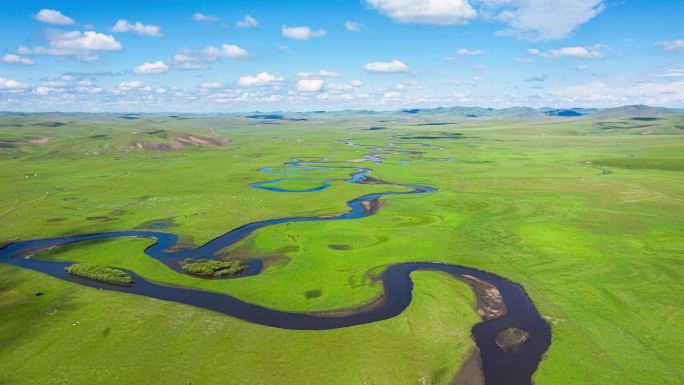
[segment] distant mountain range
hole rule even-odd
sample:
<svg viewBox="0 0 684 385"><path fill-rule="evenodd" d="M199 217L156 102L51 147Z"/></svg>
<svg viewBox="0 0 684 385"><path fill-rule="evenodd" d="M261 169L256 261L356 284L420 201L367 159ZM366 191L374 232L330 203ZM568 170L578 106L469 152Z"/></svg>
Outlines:
<svg viewBox="0 0 684 385"><path fill-rule="evenodd" d="M366 119L381 123L402 121L431 122L437 121L444 122L456 121L461 122L473 119L495 119L528 120L562 118L583 118L587 117L603 119L617 119L664 118L676 116L684 116L684 109L677 109L661 107L653 107L645 105L628 105L614 108L571 108L561 109L548 107L536 108L522 106L506 108L466 107L461 106L428 108L417 108L388 111L365 110L313 111L300 112L280 111L271 111L267 112L257 111L246 113L181 113L175 114L162 112L158 113L95 113L91 115L117 115L124 119L138 119L145 116L165 115L172 118L180 119L184 116L210 115L227 115L265 122L275 123L279 121L298 121L313 120L325 118L335 118L341 120L357 120L362 121ZM19 112L4 112L0 111L0 115L22 115L75 114L90 115L87 113L63 113L57 112L41 113Z"/></svg>
<svg viewBox="0 0 684 385"><path fill-rule="evenodd" d="M293 112L256 112L236 115L254 119L287 120L311 119L327 117L367 117L375 120L385 118L389 121L400 120L447 120L451 118L461 121L471 119L503 119L520 120L562 118L574 118L589 117L607 119L634 118L659 118L680 115L684 115L684 110L660 107L654 107L643 105L629 105L613 108L574 108L560 109L547 107L541 108L519 107L504 108L500 109L479 107L445 107L404 109L392 111L358 110L328 111Z"/></svg>

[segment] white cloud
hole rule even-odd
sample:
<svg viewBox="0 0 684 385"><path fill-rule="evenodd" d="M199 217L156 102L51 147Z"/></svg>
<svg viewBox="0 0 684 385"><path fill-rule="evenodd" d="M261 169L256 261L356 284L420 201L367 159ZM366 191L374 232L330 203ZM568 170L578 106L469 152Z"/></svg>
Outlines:
<svg viewBox="0 0 684 385"><path fill-rule="evenodd" d="M329 84L328 89L332 92L338 93L343 92L347 92L351 91L355 88L360 88L363 84L363 82L359 80L353 80L348 83L333 83Z"/></svg>
<svg viewBox="0 0 684 385"><path fill-rule="evenodd" d="M281 32L282 36L292 39L301 40L307 40L311 38L321 37L325 36L327 32L323 29L319 29L316 31L311 30L311 28L306 26L293 27L289 27L284 25Z"/></svg>
<svg viewBox="0 0 684 385"><path fill-rule="evenodd" d="M341 75L337 72L324 70L318 70L320 71L312 72L301 72L297 73L297 76L301 78L324 77L322 78L329 77L338 77Z"/></svg>
<svg viewBox="0 0 684 385"><path fill-rule="evenodd" d="M69 31L49 30L47 36L50 47L58 49L75 50L99 50L116 51L121 50L122 46L112 35L108 35L91 31L79 32L81 31Z"/></svg>
<svg viewBox="0 0 684 385"><path fill-rule="evenodd" d="M116 90L122 92L127 92L133 90L140 89L144 88L144 84L142 82L138 81L125 81L127 82L122 82L117 85Z"/></svg>
<svg viewBox="0 0 684 385"><path fill-rule="evenodd" d="M145 25L140 22L136 22L135 24L132 24L126 20L120 18L112 28L111 31L119 33L126 32L133 32L140 35L153 36L162 36L161 31L161 27L153 25Z"/></svg>
<svg viewBox="0 0 684 385"><path fill-rule="evenodd" d="M33 15L33 19L46 23L56 25L72 25L76 22L72 19L64 15L60 11L49 9L41 9L37 14Z"/></svg>
<svg viewBox="0 0 684 385"><path fill-rule="evenodd" d="M418 23L442 25L447 25L464 24L475 17L478 14L468 2L468 0L366 0L367 4L393 19L405 23Z"/></svg>
<svg viewBox="0 0 684 385"><path fill-rule="evenodd" d="M684 78L669 82L641 82L634 85L620 86L610 84L602 80L565 87L558 90L554 93L563 102L567 104L585 105L594 107L599 106L613 106L629 104L640 104L666 106L684 103Z"/></svg>
<svg viewBox="0 0 684 385"><path fill-rule="evenodd" d="M393 91L391 92L387 92L383 94L383 98L386 99L391 99L400 98L401 96L402 95L398 92Z"/></svg>
<svg viewBox="0 0 684 385"><path fill-rule="evenodd" d="M207 68L208 64L196 55L191 49L186 49L176 54L175 54L170 63L176 68L186 70L194 70Z"/></svg>
<svg viewBox="0 0 684 385"><path fill-rule="evenodd" d="M323 88L324 81L320 79L300 79L297 83L297 91L302 92L318 92Z"/></svg>
<svg viewBox="0 0 684 385"><path fill-rule="evenodd" d="M236 45L230 44L224 44L219 48L211 46L204 48L202 52L211 60L222 57L235 58L241 58L246 57L250 55L248 51Z"/></svg>
<svg viewBox="0 0 684 385"><path fill-rule="evenodd" d="M602 0L481 0L480 5L482 6L481 13L486 16L492 17L507 24L508 28L498 32L499 35L516 37L529 40L553 40L565 38L572 33L575 29L584 24L602 12L606 8Z"/></svg>
<svg viewBox="0 0 684 385"><path fill-rule="evenodd" d="M403 72L407 71L408 67L402 62L398 60L393 60L390 62L373 62L365 64L364 67L367 71L381 73L390 73Z"/></svg>
<svg viewBox="0 0 684 385"><path fill-rule="evenodd" d="M161 61L157 61L152 63L147 62L134 68L134 73L144 75L157 74L161 74L167 72L168 68L168 65Z"/></svg>
<svg viewBox="0 0 684 385"><path fill-rule="evenodd" d="M224 87L224 85L222 83L218 82L205 82L198 85L198 88L207 90L214 89L219 89Z"/></svg>
<svg viewBox="0 0 684 385"><path fill-rule="evenodd" d="M554 59L561 58L567 58L571 57L578 58L588 58L586 59L599 58L605 56L603 49L606 47L598 44L589 48L580 46L570 47L566 47L548 50L549 51L542 52L537 49L532 49L528 50L529 54L542 56L542 57Z"/></svg>
<svg viewBox="0 0 684 385"><path fill-rule="evenodd" d="M676 77L684 77L684 68L671 68L669 69L668 69L663 73L652 75L655 77L673 78Z"/></svg>
<svg viewBox="0 0 684 385"><path fill-rule="evenodd" d="M676 39L678 40L666 41L661 41L657 43L657 46L664 51L669 52L680 52L680 51L684 52L684 39Z"/></svg>
<svg viewBox="0 0 684 385"><path fill-rule="evenodd" d="M199 12L198 12L193 15L193 20L200 22L205 22L209 23L214 22L219 20L220 19L216 17L211 15L206 15Z"/></svg>
<svg viewBox="0 0 684 385"><path fill-rule="evenodd" d="M395 85L395 89L402 91L411 90L422 89L422 86L416 81L405 81L407 82L402 82Z"/></svg>
<svg viewBox="0 0 684 385"><path fill-rule="evenodd" d="M91 31L82 32L78 31L66 31L51 29L45 30L49 47L30 47L20 46L16 49L18 54L29 55L45 55L71 57L83 61L94 61L100 58L91 51L117 51L122 49L122 45L112 35L108 35Z"/></svg>
<svg viewBox="0 0 684 385"><path fill-rule="evenodd" d="M589 66L585 64L577 64L575 67L575 69L579 71L583 71L587 69L588 69Z"/></svg>
<svg viewBox="0 0 684 385"><path fill-rule="evenodd" d="M349 84L343 83L330 83L328 87L329 90L335 92L342 92L351 91L353 88L353 86Z"/></svg>
<svg viewBox="0 0 684 385"><path fill-rule="evenodd" d="M365 28L364 24L356 22L350 21L346 21L344 24L346 30L350 32L358 32L364 29Z"/></svg>
<svg viewBox="0 0 684 385"><path fill-rule="evenodd" d="M0 77L0 90L9 90L7 91L24 89L28 86L24 84L14 80L2 77Z"/></svg>
<svg viewBox="0 0 684 385"><path fill-rule="evenodd" d="M463 48L456 50L456 54L460 56L467 56L484 55L485 53L484 51L480 50L471 50Z"/></svg>
<svg viewBox="0 0 684 385"><path fill-rule="evenodd" d="M276 76L266 72L262 72L254 76L245 76L239 78L237 84L242 87L249 87L270 86L282 81L284 79Z"/></svg>
<svg viewBox="0 0 684 385"><path fill-rule="evenodd" d="M255 19L249 15L245 15L244 18L236 23L236 27L239 28L246 28L257 27L258 23L256 19Z"/></svg>
<svg viewBox="0 0 684 385"><path fill-rule="evenodd" d="M3 56L1 60L4 63L13 63L27 65L31 65L35 63L31 60L27 58L22 57L18 55L9 53Z"/></svg>

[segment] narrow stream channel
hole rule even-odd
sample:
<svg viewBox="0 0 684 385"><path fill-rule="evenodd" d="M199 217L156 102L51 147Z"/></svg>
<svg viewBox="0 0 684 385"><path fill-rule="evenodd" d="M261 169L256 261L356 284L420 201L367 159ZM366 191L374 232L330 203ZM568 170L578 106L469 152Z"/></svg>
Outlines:
<svg viewBox="0 0 684 385"><path fill-rule="evenodd" d="M0 249L0 262L41 272L60 279L90 287L129 293L186 304L222 313L246 321L266 326L296 330L325 330L371 323L395 317L405 310L411 302L413 285L410 273L417 270L443 271L470 284L473 277L498 289L506 308L505 313L495 318L485 319L473 327L472 334L480 351L483 371L486 385L532 385L532 376L551 342L551 329L547 322L542 318L522 287L501 277L480 270L454 265L429 262L400 263L389 266L383 274L384 293L380 303L360 308L352 313L338 316L280 311L245 302L226 294L165 285L149 281L130 271L136 283L131 286L108 285L71 276L63 270L73 262L49 261L30 258L32 254L41 249L90 240L123 237L150 238L157 241L145 250L146 254L160 261L175 271L182 273L178 259L214 258L218 251L239 241L259 228L284 223L357 219L376 214L378 199L392 195L423 194L437 191L431 187L390 183L368 178L369 168L326 165L337 162L295 160L283 166L293 170L308 168L325 169L351 169L351 178L345 181L352 183L370 183L404 187L411 190L404 192L388 192L363 195L347 202L349 210L336 216L280 218L250 223L232 230L195 249L189 250L168 251L178 243L178 235L156 231L119 231L13 242ZM495 343L498 334L510 328L519 328L529 333L529 339L515 349L504 350ZM309 192L320 191L333 179L321 178L322 184L311 189L289 190L271 186L288 178L254 183L252 187L278 192ZM247 270L235 278L259 274L262 268L262 261L256 260L249 263ZM366 158L377 162L377 154L369 154ZM284 174L296 174L298 171L285 171ZM266 168L263 172L278 173Z"/></svg>

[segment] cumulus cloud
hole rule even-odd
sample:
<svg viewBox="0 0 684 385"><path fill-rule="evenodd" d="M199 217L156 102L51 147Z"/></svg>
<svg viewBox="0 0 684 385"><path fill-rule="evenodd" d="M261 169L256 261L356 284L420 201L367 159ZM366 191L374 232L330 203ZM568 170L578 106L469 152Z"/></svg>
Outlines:
<svg viewBox="0 0 684 385"><path fill-rule="evenodd" d="M416 81L405 81L407 82L403 82L396 84L394 88L400 91L414 90L421 89L422 89L422 86Z"/></svg>
<svg viewBox="0 0 684 385"><path fill-rule="evenodd" d="M231 58L242 58L246 57L250 55L248 51L236 45L230 44L223 44L220 48L209 46L203 49L202 52L211 60L224 57Z"/></svg>
<svg viewBox="0 0 684 385"><path fill-rule="evenodd" d="M659 48L664 51L669 52L684 52L684 39L676 39L678 40L666 41L661 41L656 43Z"/></svg>
<svg viewBox="0 0 684 385"><path fill-rule="evenodd" d="M2 77L0 77L0 90L5 90L9 91L16 90L21 90L27 88L27 85L24 84L14 80Z"/></svg>
<svg viewBox="0 0 684 385"><path fill-rule="evenodd" d="M383 98L386 99L391 99L400 98L401 96L400 92L392 91L391 92L387 92L383 94Z"/></svg>
<svg viewBox="0 0 684 385"><path fill-rule="evenodd" d="M579 71L583 71L587 69L588 69L589 66L585 64L577 64L575 67L575 69Z"/></svg>
<svg viewBox="0 0 684 385"><path fill-rule="evenodd" d="M311 38L321 37L325 36L327 32L323 29L319 29L315 31L308 27L309 26L289 27L283 24L281 33L283 37L298 40L307 40Z"/></svg>
<svg viewBox="0 0 684 385"><path fill-rule="evenodd" d="M353 80L347 83L333 83L329 84L328 89L333 92L348 92L353 90L353 89L361 87L363 84L363 82L359 80Z"/></svg>
<svg viewBox="0 0 684 385"><path fill-rule="evenodd" d="M407 71L408 67L402 62L398 60L393 60L389 62L378 62L378 61L365 64L364 67L367 71L371 72L382 73L392 73L403 72Z"/></svg>
<svg viewBox="0 0 684 385"><path fill-rule="evenodd" d="M98 60L98 56L92 51L117 51L122 49L121 43L116 40L112 35L108 35L91 31L82 32L78 31L67 31L48 29L45 34L48 42L48 47L34 47L18 46L17 53L23 55L46 55L72 57L84 61L91 61Z"/></svg>
<svg viewBox="0 0 684 385"><path fill-rule="evenodd" d="M118 84L115 90L121 92L127 92L133 90L141 89L145 87L143 83L139 81L126 81Z"/></svg>
<svg viewBox="0 0 684 385"><path fill-rule="evenodd" d="M549 51L542 52L537 49L529 49L528 53L532 55L538 55L543 57L552 59L565 58L588 58L586 59L599 58L605 56L603 49L607 47L600 45L596 45L592 47L584 47L580 46L570 47L566 47L548 50Z"/></svg>
<svg viewBox="0 0 684 385"><path fill-rule="evenodd" d="M598 80L590 83L580 84L564 87L555 91L553 96L557 97L563 102L568 104L585 105L594 107L598 106L634 104L665 105L681 104L684 100L684 78L668 82L660 82L644 81L633 85L623 86L613 85L602 80Z"/></svg>
<svg viewBox="0 0 684 385"><path fill-rule="evenodd" d="M283 79L267 72L262 72L254 76L244 76L239 78L237 84L242 87L256 87L271 86L278 83L282 81Z"/></svg>
<svg viewBox="0 0 684 385"><path fill-rule="evenodd" d="M224 85L222 83L218 82L205 82L198 85L198 88L208 90L220 89L224 87Z"/></svg>
<svg viewBox="0 0 684 385"><path fill-rule="evenodd" d="M464 24L477 16L477 12L468 2L468 0L366 0L367 4L372 7L391 18L402 23L417 23L441 25L447 25Z"/></svg>
<svg viewBox="0 0 684 385"><path fill-rule="evenodd" d="M482 7L481 13L485 16L493 18L507 24L508 28L498 32L499 35L515 37L534 41L562 39L570 35L573 31L593 18L603 11L605 7L604 0L479 0ZM559 12L562 12L562 17L559 17Z"/></svg>
<svg viewBox="0 0 684 385"><path fill-rule="evenodd" d="M44 96L53 94L68 98L72 98L77 95L86 95L90 96L102 94L105 90L102 88L97 86L93 81L70 75L64 75L57 78L53 77L49 77L43 80L40 85L36 87L32 90L32 94Z"/></svg>
<svg viewBox="0 0 684 385"><path fill-rule="evenodd" d="M112 35L108 35L91 31L79 32L81 31L72 31L48 30L47 37L50 47L57 49L76 50L95 50L116 51L121 50L122 46Z"/></svg>
<svg viewBox="0 0 684 385"><path fill-rule="evenodd" d="M1 60L4 63L9 63L27 65L31 65L35 63L31 60L27 58L22 57L18 55L9 53L3 56Z"/></svg>
<svg viewBox="0 0 684 385"><path fill-rule="evenodd" d="M186 70L194 70L207 68L208 64L194 52L190 49L186 49L176 54L175 54L170 62L175 68Z"/></svg>
<svg viewBox="0 0 684 385"><path fill-rule="evenodd" d="M337 72L324 70L318 70L320 71L312 72L301 72L297 73L297 76L301 78L324 77L322 78L329 77L338 77L341 75Z"/></svg>
<svg viewBox="0 0 684 385"><path fill-rule="evenodd" d="M346 30L350 32L358 32L364 29L365 28L364 24L356 22L350 21L346 21L344 24Z"/></svg>
<svg viewBox="0 0 684 385"><path fill-rule="evenodd" d="M258 23L256 19L255 19L249 15L245 15L243 19L238 21L236 24L237 29L238 28L246 28L257 27Z"/></svg>
<svg viewBox="0 0 684 385"><path fill-rule="evenodd" d="M485 53L484 51L480 50L471 50L463 48L456 50L456 54L460 56L469 56L484 55Z"/></svg>
<svg viewBox="0 0 684 385"><path fill-rule="evenodd" d="M74 20L64 15L60 11L49 9L41 9L37 14L33 15L33 19L46 23L56 25L71 25L76 24Z"/></svg>
<svg viewBox="0 0 684 385"><path fill-rule="evenodd" d="M145 25L140 22L132 24L126 20L120 18L112 28L111 31L116 33L131 32L141 35L152 36L162 36L161 31L161 27L153 25Z"/></svg>
<svg viewBox="0 0 684 385"><path fill-rule="evenodd" d="M164 73L168 71L168 66L162 61L151 62L153 63L146 62L141 65L135 67L133 71L137 74L143 75L160 74Z"/></svg>
<svg viewBox="0 0 684 385"><path fill-rule="evenodd" d="M499 35L508 36L531 40L551 40L565 38L577 28L592 19L605 9L604 0L470 0L480 8L477 12L467 0L365 0L368 5L395 20L404 23L419 23L441 25L464 24L478 16L507 24L507 28L498 32ZM562 9L562 17L557 16Z"/></svg>
<svg viewBox="0 0 684 385"><path fill-rule="evenodd" d="M193 20L199 22L204 22L209 23L214 22L219 20L219 18L211 15L206 15L202 13L198 12L193 15Z"/></svg>
<svg viewBox="0 0 684 385"><path fill-rule="evenodd" d="M323 88L324 81L320 79L300 79L297 83L297 91L302 92L318 92Z"/></svg>

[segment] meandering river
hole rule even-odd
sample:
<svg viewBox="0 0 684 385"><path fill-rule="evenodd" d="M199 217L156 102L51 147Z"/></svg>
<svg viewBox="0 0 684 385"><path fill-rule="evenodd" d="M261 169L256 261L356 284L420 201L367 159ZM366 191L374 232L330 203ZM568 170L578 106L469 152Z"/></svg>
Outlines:
<svg viewBox="0 0 684 385"><path fill-rule="evenodd" d="M91 240L124 237L151 238L156 242L144 251L147 255L160 261L175 271L183 273L179 260L196 258L213 259L218 251L235 243L261 228L282 223L357 219L375 214L380 207L377 203L380 198L396 195L434 193L436 189L424 186L390 183L368 178L371 169L362 167L334 166L343 162L331 162L323 159L305 160L296 159L285 164L281 171L271 168L261 169L264 173L283 174L301 174L309 170L348 169L351 176L347 183L369 183L405 187L408 191L367 194L348 201L349 211L333 216L280 218L250 223L232 230L192 250L170 250L179 242L176 234L158 231L117 231L14 242L0 249L0 262L33 270L85 286L140 295L158 299L172 301L211 310L260 325L295 330L322 330L346 327L381 321L397 316L407 308L411 302L413 285L409 274L417 270L431 270L445 272L472 285L480 302L487 302L483 295L483 287L496 293L503 305L496 314L483 315L483 320L472 328L472 334L479 350L486 385L531 385L533 374L551 342L551 330L521 286L499 276L479 270L461 266L423 261L395 264L388 267L382 276L384 291L381 301L340 316L280 311L245 302L226 294L165 285L149 281L129 270L136 283L131 286L108 285L71 276L63 270L72 262L50 261L31 258L32 254L41 249ZM500 332L513 327L529 332L529 339L515 349L503 350L494 341ZM307 189L288 190L275 185L289 179L299 180L303 178L282 178L253 184L251 187L277 192L294 192L303 193L320 191L331 186L332 178L320 178L320 185ZM254 259L240 277L259 274L262 268L262 262ZM365 155L366 159L377 163L384 159L376 153L391 153L373 146L373 153ZM356 145L350 141L343 141L349 145ZM484 285L478 289L477 281Z"/></svg>

